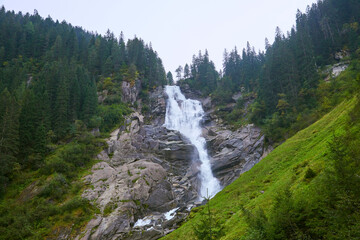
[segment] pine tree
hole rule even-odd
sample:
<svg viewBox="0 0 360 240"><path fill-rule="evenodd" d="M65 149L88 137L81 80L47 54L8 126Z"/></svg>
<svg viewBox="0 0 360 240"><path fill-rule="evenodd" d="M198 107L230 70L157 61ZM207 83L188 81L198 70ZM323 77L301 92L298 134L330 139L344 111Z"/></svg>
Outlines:
<svg viewBox="0 0 360 240"><path fill-rule="evenodd" d="M201 217L200 222L196 225L195 225L193 229L196 237L200 240L213 240L220 239L220 237L224 234L223 232L223 228L219 222L219 221L215 219L210 207L210 198L208 197L204 197L204 200L207 202L204 209L200 213Z"/></svg>
<svg viewBox="0 0 360 240"><path fill-rule="evenodd" d="M20 145L22 146L20 150L20 155L23 160L23 165L27 165L27 157L35 151L34 143L35 145L34 136L39 123L39 119L38 118L39 114L38 112L40 109L37 102L34 94L32 90L27 89L26 93L24 95L23 102L20 114L19 125L19 132L21 137L20 140Z"/></svg>
<svg viewBox="0 0 360 240"><path fill-rule="evenodd" d="M75 62L70 63L71 70L69 76L69 85L70 83L69 92L69 119L72 121L76 121L74 120L79 119L79 114L81 105L81 92L79 80L79 77L76 70L77 66Z"/></svg>
<svg viewBox="0 0 360 240"><path fill-rule="evenodd" d="M55 103L54 115L53 124L55 132L60 138L65 136L69 128L69 111L68 113L69 107L69 93L67 80L64 76L60 76L60 82L57 91L57 95Z"/></svg>
<svg viewBox="0 0 360 240"><path fill-rule="evenodd" d="M190 69L188 64L185 64L184 71L184 78L186 79L190 77Z"/></svg>
<svg viewBox="0 0 360 240"><path fill-rule="evenodd" d="M167 74L167 84L169 85L173 85L174 83L173 76L171 72L169 71Z"/></svg>
<svg viewBox="0 0 360 240"><path fill-rule="evenodd" d="M0 95L0 166L1 164L0 173L0 194L3 193L9 181L14 163L17 161L16 156L18 152L19 148L19 134L18 130L19 126L19 107L15 99L9 92L6 88Z"/></svg>
<svg viewBox="0 0 360 240"><path fill-rule="evenodd" d="M86 122L88 122L93 115L95 114L97 106L97 92L96 85L94 79L90 80L87 75L87 85L85 86L83 96L84 96L83 101L81 112L82 119Z"/></svg>
<svg viewBox="0 0 360 240"><path fill-rule="evenodd" d="M178 74L176 76L178 80L180 80L182 76L182 72L183 70L182 66L180 66L174 71Z"/></svg>

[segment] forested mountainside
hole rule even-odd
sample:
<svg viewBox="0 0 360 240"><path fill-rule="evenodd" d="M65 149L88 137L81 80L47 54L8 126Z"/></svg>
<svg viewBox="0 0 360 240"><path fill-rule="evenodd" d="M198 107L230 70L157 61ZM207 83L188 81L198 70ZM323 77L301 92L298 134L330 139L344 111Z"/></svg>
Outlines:
<svg viewBox="0 0 360 240"><path fill-rule="evenodd" d="M15 13L1 8L0 15L0 239L156 239L165 235L165 239L359 239L360 185L359 135L360 45L360 2L356 0L322 0L296 15L296 26L284 35L278 27L273 44L266 41L266 51L257 53L249 44L240 53L237 48L225 52L223 69L217 72L208 52L195 54L191 63L177 69L178 84L185 94L202 100L206 113L200 108L199 115L204 114L202 134L207 142L211 172L225 188L209 201L200 201L199 153L185 136L164 126L167 96L162 86L174 83L171 72L166 74L161 60L149 44L136 37L125 42L123 34L117 38L110 30L103 36L66 23L42 18L36 11L32 14ZM181 106L185 100L180 92L174 95L175 106ZM262 158L272 149L271 145L277 148L267 157Z"/></svg>
<svg viewBox="0 0 360 240"><path fill-rule="evenodd" d="M236 48L230 51L224 50L223 69L221 73L217 73L207 51L193 56L192 64L177 68L178 78L192 88L200 91L205 96L210 94L212 99L219 107L218 113L229 123L239 126L247 122L255 123L263 128L271 142L276 143L280 142L312 123L339 103L338 98L332 100L330 95L344 95L350 91L350 95L353 88L349 83L340 86L330 80L333 84L327 84L322 81L327 74L325 66L341 62L346 62L359 57L360 38L359 40L360 2L351 0L324 0L310 6L305 13L298 12L296 16L296 25L289 31L284 33L278 28L276 29L275 40L272 44L265 40L266 50L258 53L248 44L241 52ZM237 93L236 107L229 108L229 104L235 103L232 96ZM358 64L353 64L353 67L358 68ZM247 103L252 103L249 107Z"/></svg>
<svg viewBox="0 0 360 240"><path fill-rule="evenodd" d="M79 197L83 184L80 178L93 163L93 157L106 145L102 139L116 126L123 121L125 116L138 107L134 101L121 95L123 87L130 90L137 85L137 95L143 99L142 109L146 112L147 106L148 90L166 84L166 76L162 62L150 45L136 37L125 42L122 35L118 38L109 30L104 36L86 31L79 27L75 27L68 23L55 21L48 17L44 19L36 11L32 14L15 13L2 7L0 11L0 186L1 203L0 208L0 239L42 238L52 230L49 226L72 224L80 226L92 213L93 209ZM35 186L41 186L29 198L17 195L31 183ZM104 100L98 103L98 95ZM68 203L60 206L64 201Z"/></svg>
<svg viewBox="0 0 360 240"><path fill-rule="evenodd" d="M207 52L203 55L194 56L192 64L178 68L178 77L184 89L189 87L199 91L205 96L210 96L217 112L227 124L237 127L250 122L261 126L271 144L279 145L270 154L219 193L204 206L194 209L187 220L181 227L165 237L165 239L359 239L360 160L359 145L360 118L359 114L360 66L360 31L359 27L360 5L358 1L340 0L342 1L324 0L310 6L305 13L298 12L295 27L285 36L277 28L274 44L266 43L266 52L256 53L249 45L239 54L237 49L224 53L224 68L220 75L216 72ZM203 88L207 74L212 81Z"/></svg>
<svg viewBox="0 0 360 240"><path fill-rule="evenodd" d="M219 193L204 206L193 209L186 222L178 229L162 239L245 239L249 240L278 239L359 239L360 187L360 154L359 143L360 121L359 96L344 101L333 110L318 121L287 140L257 164L249 171L244 173L236 180ZM360 82L356 90L359 91Z"/></svg>

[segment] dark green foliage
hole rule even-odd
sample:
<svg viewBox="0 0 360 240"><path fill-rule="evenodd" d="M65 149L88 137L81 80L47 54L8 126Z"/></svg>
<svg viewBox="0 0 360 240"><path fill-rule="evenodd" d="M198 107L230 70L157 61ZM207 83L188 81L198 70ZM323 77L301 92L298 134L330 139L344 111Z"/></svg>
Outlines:
<svg viewBox="0 0 360 240"><path fill-rule="evenodd" d="M215 218L214 214L211 211L209 199L210 201L210 198L203 198L207 201L206 205L205 205L203 210L200 212L201 218L200 222L193 228L196 238L200 240L209 240L218 239L222 237L224 235L222 227L219 222L219 220Z"/></svg>
<svg viewBox="0 0 360 240"><path fill-rule="evenodd" d="M20 115L19 120L20 121L19 134L21 136L20 141L21 146L19 155L23 158L22 163L23 165L36 167L40 163L29 160L31 157L35 157L36 154L41 156L46 153L46 132L47 128L44 126L48 125L48 118L43 115L47 114L38 106L44 106L41 97L35 95L33 90L27 89L25 92L23 100L23 104Z"/></svg>
<svg viewBox="0 0 360 240"><path fill-rule="evenodd" d="M215 91L212 95L212 97L213 101L220 105L223 105L232 102L232 91L228 89L220 87L215 90Z"/></svg>
<svg viewBox="0 0 360 240"><path fill-rule="evenodd" d="M63 159L56 155L51 156L47 157L44 168L43 166L41 170L44 174L50 174L55 172L65 174L70 171L71 171L71 167L69 163L68 163Z"/></svg>
<svg viewBox="0 0 360 240"><path fill-rule="evenodd" d="M342 100L350 97L357 93L360 80L360 74L359 76L360 67L360 63L359 59L354 59L350 64L347 71L343 72L339 77L330 79L330 82L324 82L320 83L316 93L318 97L318 101L320 106L320 111L324 112L328 111L340 103Z"/></svg>
<svg viewBox="0 0 360 240"><path fill-rule="evenodd" d="M10 95L9 91L6 89L0 93L0 163L1 167L0 174L0 195L4 192L11 176L13 169L14 164L18 161L16 157L19 150L19 136L18 129L19 125L18 120L19 110L19 106L14 97Z"/></svg>
<svg viewBox="0 0 360 240"><path fill-rule="evenodd" d="M152 47L145 44L143 40L136 38L125 43L121 34L119 42L109 30L104 36L87 32L64 22L53 21L50 17L42 19L35 10L34 15L11 12L2 7L0 11L0 186L0 239L56 239L59 229L66 228L72 230L75 235L92 216L94 209L87 200L80 197L84 185L82 181L83 174L94 164L93 158L104 146L103 142L88 132L99 127L103 133L109 131L123 122L125 115L130 113L129 107L121 101L121 84L126 80L132 87L136 82L144 93L154 87L166 84L166 75L161 61ZM107 94L105 101L99 107L97 92ZM148 95L143 93L144 102Z"/></svg>
<svg viewBox="0 0 360 240"><path fill-rule="evenodd" d="M85 166L92 160L93 156L97 153L99 145L102 146L101 141L89 133L83 130L77 130L74 138L72 142L65 144L57 149L54 153L50 155L45 158L45 162L41 169L41 173L48 175L55 173L60 173L64 175L69 178L73 178L77 170Z"/></svg>
<svg viewBox="0 0 360 240"><path fill-rule="evenodd" d="M328 206L327 213L331 221L330 220L331 227L335 228L334 234L335 238L342 239L340 238L355 239L360 238L360 233L359 229L360 225L358 220L360 216L360 181L359 177L360 171L360 151L359 146L360 142L359 135L360 131L359 116L360 102L359 100L353 111L350 113L349 126L344 134L335 136L329 146L331 155L330 153L329 159L331 160L332 166L328 174L327 183L330 187L326 190L327 197L324 203Z"/></svg>
<svg viewBox="0 0 360 240"><path fill-rule="evenodd" d="M106 132L108 132L113 129L116 125L116 124L120 123L124 120L123 116L128 114L130 113L130 109L124 105L122 104L111 104L113 105L105 106L99 106L98 111L98 115L101 117L102 121L100 126L100 130Z"/></svg>
<svg viewBox="0 0 360 240"><path fill-rule="evenodd" d="M167 80L167 84L169 85L173 85L174 83L174 81L172 73L169 71L166 76Z"/></svg>
<svg viewBox="0 0 360 240"><path fill-rule="evenodd" d="M206 50L203 56L200 50L198 56L193 55L192 64L186 68L186 74L183 75L188 77L179 83L181 84L186 83L193 89L200 90L202 94L207 95L214 91L216 87L219 75L215 68L214 62L210 61L208 51ZM178 69L178 80L182 79L181 78L182 68L181 65Z"/></svg>
<svg viewBox="0 0 360 240"><path fill-rule="evenodd" d="M86 221L93 210L93 208L88 201L78 197L76 197L71 200L66 202L61 206L57 206L50 201L46 200L43 198L36 198L28 202L17 204L14 202L9 203L6 205L0 205L0 239L8 240L11 239L41 239L45 233L50 234L55 220L60 220L64 223L68 222L75 228L80 226ZM75 217L75 210L77 213L81 212L80 217Z"/></svg>
<svg viewBox="0 0 360 240"><path fill-rule="evenodd" d="M60 210L63 212L70 212L76 209L80 208L85 212L89 211L88 207L89 205L88 201L85 199L80 197L76 197L72 199L71 200L66 202L65 204L61 206Z"/></svg>
<svg viewBox="0 0 360 240"><path fill-rule="evenodd" d="M306 170L304 178L307 179L311 179L315 177L316 175L317 174L313 171L315 170L312 170L310 167Z"/></svg>
<svg viewBox="0 0 360 240"><path fill-rule="evenodd" d="M41 172L58 172L64 174L68 171L72 171L89 161L91 151L85 156L81 156L81 152L87 152L86 143L71 142L78 131L77 126L78 120L82 121L84 129L99 128L103 131L109 131L117 124L121 123L129 110L121 100L121 87L122 81L128 81L132 86L136 83L144 92L157 86L166 84L166 75L161 60L151 46L145 44L143 40L136 38L125 43L122 34L119 41L109 29L104 36L87 32L66 22L53 21L50 17L43 19L36 11L31 15L6 11L3 6L0 11L0 118L1 130L0 154L2 169L0 173L0 196L8 183L12 176L14 166L17 171L27 169L36 170L42 167ZM51 152L53 148L52 144L58 144L64 141L68 142L70 146L64 147L63 153L70 156L60 156ZM108 92L102 107L98 107L98 92Z"/></svg>
<svg viewBox="0 0 360 240"><path fill-rule="evenodd" d="M1 205L0 208L1 213L0 230L0 239L19 239L30 238L31 236L36 237L36 232L41 230L50 226L48 221L44 221L49 217L53 216L58 213L58 208L43 199L37 199L28 204L16 204L12 203L8 205Z"/></svg>
<svg viewBox="0 0 360 240"><path fill-rule="evenodd" d="M50 197L50 198L58 200L62 198L65 194L67 190L68 186L66 178L63 175L59 174L55 174L52 178L43 188L40 194L40 196L47 198Z"/></svg>
<svg viewBox="0 0 360 240"><path fill-rule="evenodd" d="M0 206L1 217L0 218L0 239L42 238L47 234L51 234L51 229L58 221L69 222L71 225L76 224L84 224L91 216L93 209L87 201L79 196L84 183L80 183L81 176L78 177L80 171L89 168L93 157L100 149L103 144L101 141L85 131L81 131L81 123L77 123L77 130L72 142L59 147L50 155L45 158L44 164L36 175L39 180L30 185L36 190L33 197L30 192L25 190L20 194L21 198L14 201L10 199L3 200ZM21 223L25 225L27 229L15 233L16 229ZM80 215L74 214L74 211L81 211ZM22 201L20 205L17 201ZM26 196L30 194L31 197Z"/></svg>
<svg viewBox="0 0 360 240"><path fill-rule="evenodd" d="M274 144L279 143L315 121L343 100L343 96L348 93L351 88L351 80L345 85L341 82L323 83L319 75L321 67L336 63L335 53L342 52L350 55L347 59L354 59L359 57L360 40L359 36L360 32L359 21L360 11L359 2L351 0L324 0L312 5L305 13L298 12L296 16L296 25L285 35L276 27L275 40L271 45L266 39L266 51L257 53L249 44L240 53L237 48L229 52L224 50L223 71L218 75L212 73L212 65L207 54L193 57L193 62L190 66L190 72L184 68L184 81L192 88L200 91L206 95L210 94L215 105L224 106L235 102L232 98L232 94L240 92L244 94L251 93L255 96L255 101L251 101L248 113L248 119L263 128L269 140ZM229 111L221 116L228 123L237 125L242 120L237 107L231 116L227 117ZM339 85L346 89L339 89Z"/></svg>
<svg viewBox="0 0 360 240"><path fill-rule="evenodd" d="M0 239L33 239L58 238L57 233L63 226L76 232L90 219L94 209L88 202L80 197L83 186L81 175L93 165L93 157L105 146L103 142L88 132L94 128L100 128L102 132L109 131L124 120L124 116L130 113L129 109L121 100L121 81L127 81L131 84L138 83L144 93L154 87L166 84L166 75L161 61L154 50L140 39L129 40L126 45L121 35L119 42L109 30L104 36L87 32L64 22L53 21L50 17L42 19L35 10L34 15L8 12L2 7L0 11L0 172ZM97 92L105 91L107 95L104 105L98 106Z"/></svg>

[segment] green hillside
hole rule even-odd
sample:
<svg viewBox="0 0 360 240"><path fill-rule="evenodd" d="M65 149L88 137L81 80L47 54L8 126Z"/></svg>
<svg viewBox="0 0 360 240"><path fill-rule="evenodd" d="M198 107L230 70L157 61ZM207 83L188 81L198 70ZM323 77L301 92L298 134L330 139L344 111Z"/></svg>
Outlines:
<svg viewBox="0 0 360 240"><path fill-rule="evenodd" d="M273 209L274 203L278 197L283 195L284 191L292 194L291 200L303 206L308 207L312 206L316 208L313 203L317 201L324 186L322 185L325 180L329 166L329 142L332 141L334 135L338 135L344 132L348 121L348 114L355 105L356 99L345 101L318 121L307 128L299 132L291 138L278 147L258 164L253 168L239 177L235 182L228 186L209 202L213 217L218 220L223 228L224 236L220 239L242 239L243 235L250 230L248 224L261 219L261 208L268 218ZM193 210L188 221L175 231L163 239L196 239L194 233L194 227L198 225L202 218L197 212L201 212L202 207ZM261 235L252 237L248 234L249 236L243 239L261 239ZM293 239L305 239L301 237ZM277 204L282 201L277 200Z"/></svg>

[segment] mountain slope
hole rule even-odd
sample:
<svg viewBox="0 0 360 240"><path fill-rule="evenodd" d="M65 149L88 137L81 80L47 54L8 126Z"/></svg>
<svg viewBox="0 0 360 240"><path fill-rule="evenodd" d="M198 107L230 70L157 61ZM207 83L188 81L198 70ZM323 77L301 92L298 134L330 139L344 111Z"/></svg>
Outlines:
<svg viewBox="0 0 360 240"><path fill-rule="evenodd" d="M210 201L210 207L214 218L219 220L224 232L224 236L220 239L240 239L248 229L244 208L251 211L256 208L262 208L267 217L274 203L274 199L282 193L285 189L289 188L293 196L299 196L310 201L317 196L316 187L324 176L325 170L328 164L326 156L330 153L328 146L334 135L343 132L345 127L348 114L355 104L355 99L345 101L314 124L301 131L278 147L268 156L250 170L242 175L232 184L228 186ZM195 239L194 226L197 226L201 220L200 214L195 213L201 211L201 209L196 209L190 216L190 220L178 229L163 239ZM310 177L307 175L309 171L314 173Z"/></svg>

